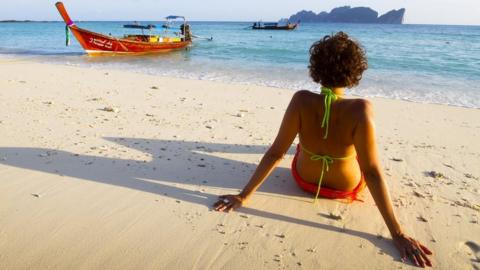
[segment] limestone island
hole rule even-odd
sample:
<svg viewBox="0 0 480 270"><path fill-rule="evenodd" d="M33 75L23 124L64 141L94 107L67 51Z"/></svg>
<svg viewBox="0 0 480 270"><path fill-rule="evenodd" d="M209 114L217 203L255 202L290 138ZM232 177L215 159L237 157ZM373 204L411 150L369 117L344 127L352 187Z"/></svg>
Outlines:
<svg viewBox="0 0 480 270"><path fill-rule="evenodd" d="M317 14L312 11L303 10L291 16L288 20L292 22L295 21L300 21L304 23L361 23L384 24L403 24L405 14L406 10L403 8L396 10L392 10L380 16L379 16L378 12L368 7L355 7L345 6L332 9L330 13L326 12L321 12Z"/></svg>

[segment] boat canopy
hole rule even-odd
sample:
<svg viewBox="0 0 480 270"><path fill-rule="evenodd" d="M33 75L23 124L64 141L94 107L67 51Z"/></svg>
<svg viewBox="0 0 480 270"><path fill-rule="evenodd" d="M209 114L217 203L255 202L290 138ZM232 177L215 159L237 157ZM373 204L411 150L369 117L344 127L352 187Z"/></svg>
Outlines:
<svg viewBox="0 0 480 270"><path fill-rule="evenodd" d="M156 28L156 26L151 24L147 25L131 24L127 24L122 26L125 28L138 29L149 29L147 30L151 29Z"/></svg>
<svg viewBox="0 0 480 270"><path fill-rule="evenodd" d="M181 19L185 20L185 17L183 16L171 15L166 17L165 18L165 19L170 20L177 19Z"/></svg>

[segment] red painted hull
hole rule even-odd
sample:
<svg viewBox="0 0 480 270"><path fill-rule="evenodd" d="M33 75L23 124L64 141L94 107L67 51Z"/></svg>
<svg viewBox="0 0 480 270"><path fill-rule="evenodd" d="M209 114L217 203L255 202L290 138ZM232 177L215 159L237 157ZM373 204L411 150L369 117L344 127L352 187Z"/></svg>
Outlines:
<svg viewBox="0 0 480 270"><path fill-rule="evenodd" d="M90 55L115 54L144 54L161 53L188 47L191 43L191 41L170 42L147 42L137 41L113 37L93 32L80 28L74 25L68 26L85 51Z"/></svg>
<svg viewBox="0 0 480 270"><path fill-rule="evenodd" d="M191 43L191 40L186 40L163 42L147 42L149 39L140 39L138 40L134 39L118 38L93 32L80 28L74 24L67 12L62 2L57 2L55 5L66 24L85 51L90 55L115 54L144 54L161 53L188 47Z"/></svg>

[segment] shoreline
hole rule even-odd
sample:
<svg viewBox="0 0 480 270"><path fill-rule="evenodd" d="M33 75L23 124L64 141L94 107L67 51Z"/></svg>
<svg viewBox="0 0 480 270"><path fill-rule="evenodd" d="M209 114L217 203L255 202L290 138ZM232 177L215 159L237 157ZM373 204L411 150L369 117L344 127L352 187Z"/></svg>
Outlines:
<svg viewBox="0 0 480 270"><path fill-rule="evenodd" d="M69 268L120 269L124 268L161 269L243 269L246 264L265 269L288 268L293 269L331 268L354 269L417 269L399 261L386 227L368 191L363 192L364 203L345 204L323 199L316 205L311 204L312 198L297 187L290 175L291 151L244 209L227 215L211 211L211 205L219 194L235 192L245 184L263 154L273 140L286 107L294 91L258 86L156 76L109 69L105 70L22 61L0 63L0 99L7 101L0 108L0 216L0 268ZM433 249L433 265L439 269L469 269L479 266L474 248L480 244L480 205L479 199L480 179L480 110L474 109L369 97L375 107L380 155L397 215L407 232ZM328 218L329 214L341 215L340 221Z"/></svg>
<svg viewBox="0 0 480 270"><path fill-rule="evenodd" d="M257 82L233 81L224 81L221 79L213 79L193 78L186 75L179 75L175 76L173 75L155 74L150 72L122 69L124 68L116 67L112 68L111 66L107 67L103 66L100 67L88 66L84 63L62 63L54 62L52 59L48 60L43 59L44 57L48 57L52 55L32 55L10 54L0 54L0 63L5 63L5 59L11 60L8 62L35 62L35 63L60 66L65 66L103 71L115 70L115 71L131 73L142 75L155 76L166 78L173 78L183 80L201 81L222 83L242 87L247 87L252 86L259 87L263 87L293 91L306 90L314 92L318 92L320 91L306 88L287 88L266 83L267 84L261 84ZM429 101L421 101L404 98L398 98L370 95L362 95L349 93L349 96L368 99L381 99L392 100L416 103L417 104L436 105L480 110L480 107L470 107L466 105L449 104L445 103ZM73 52L72 55L56 55L59 56L83 56ZM348 88L347 91L351 91Z"/></svg>

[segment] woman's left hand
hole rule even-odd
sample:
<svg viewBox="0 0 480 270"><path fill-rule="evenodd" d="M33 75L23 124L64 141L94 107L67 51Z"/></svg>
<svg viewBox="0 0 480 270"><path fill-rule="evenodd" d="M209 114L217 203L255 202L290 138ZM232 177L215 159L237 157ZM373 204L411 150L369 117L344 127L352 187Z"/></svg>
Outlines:
<svg viewBox="0 0 480 270"><path fill-rule="evenodd" d="M426 266L432 267L432 264L430 260L427 255L432 255L433 253L427 247L423 245L418 241L404 234L402 234L393 237L393 241L397 249L400 251L403 261L407 261L407 256L415 265L423 268Z"/></svg>

